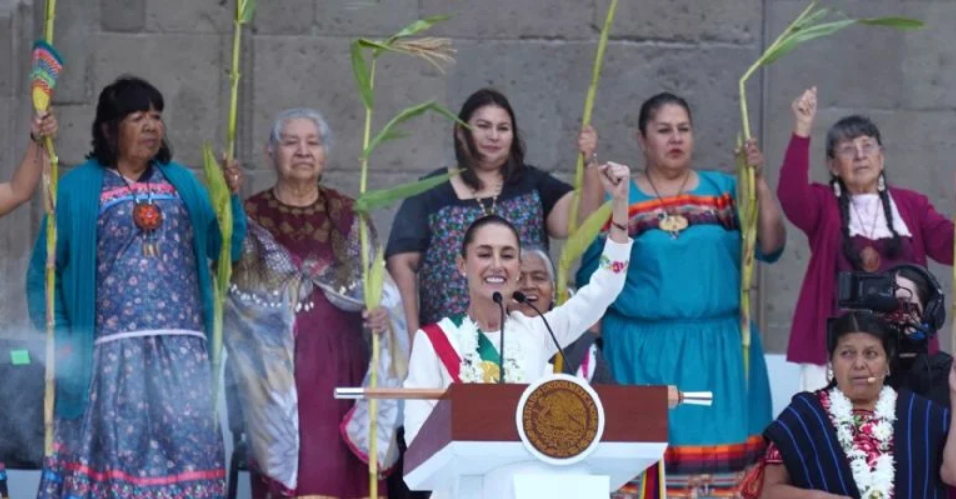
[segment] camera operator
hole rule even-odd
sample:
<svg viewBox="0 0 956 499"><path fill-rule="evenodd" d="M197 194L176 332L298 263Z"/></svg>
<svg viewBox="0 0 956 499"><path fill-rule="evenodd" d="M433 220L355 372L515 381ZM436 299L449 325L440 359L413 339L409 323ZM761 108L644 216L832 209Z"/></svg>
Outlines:
<svg viewBox="0 0 956 499"><path fill-rule="evenodd" d="M881 274L847 273L840 274L839 307L849 309L865 309L879 314L897 330L898 354L891 364L891 375L887 383L896 388L904 388L948 407L949 401L948 377L953 358L945 352L929 352L929 341L945 323L945 296L935 277L923 267L904 263Z"/></svg>

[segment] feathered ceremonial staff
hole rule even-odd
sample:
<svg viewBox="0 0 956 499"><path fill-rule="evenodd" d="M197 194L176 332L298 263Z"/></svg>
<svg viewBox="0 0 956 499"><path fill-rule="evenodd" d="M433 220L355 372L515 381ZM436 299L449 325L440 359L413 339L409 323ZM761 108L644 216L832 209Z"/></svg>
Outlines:
<svg viewBox="0 0 956 499"><path fill-rule="evenodd" d="M44 404L44 451L47 456L51 455L53 450L53 437L55 390L55 345L54 332L55 328L56 264L57 231L56 224L56 196L58 185L58 160L51 137L43 137L44 145L50 160L49 172L44 171L44 208L47 216L46 237L45 299L46 303L46 352ZM63 67L61 58L52 46L54 31L56 0L47 0L46 4L43 40L36 42L33 49L33 64L31 74L31 91L33 104L37 114L42 115L48 112L58 77Z"/></svg>
<svg viewBox="0 0 956 499"><path fill-rule="evenodd" d="M585 163L585 158L579 154L576 161L572 199L569 212L568 229L569 238L564 247L558 264L557 287L557 302L562 305L568 298L568 283L571 266L584 252L597 236L609 218L611 210L609 203L593 214L579 227L578 222L578 214L583 186ZM590 124L595 99L610 31L615 16L618 0L611 0L602 29L592 69L592 74L585 102L582 119L582 128ZM559 373L563 371L563 358L559 355L554 362L554 372Z"/></svg>
<svg viewBox="0 0 956 499"><path fill-rule="evenodd" d="M815 1L810 3L800 14L748 69L739 80L740 106L743 132L737 137L737 145L741 152L736 159L738 176L737 195L737 204L742 233L740 306L740 324L745 372L749 372L749 351L751 343L751 293L753 286L758 215L757 182L755 169L747 163L746 156L743 152L745 145L752 137L749 121L746 88L746 83L758 70L775 62L804 42L827 36L854 24L890 27L903 30L922 28L923 22L903 17L889 17L862 19L853 19L838 11L827 8L817 9Z"/></svg>
<svg viewBox="0 0 956 499"><path fill-rule="evenodd" d="M374 248L374 261L370 263L369 218L372 211L425 191L448 180L449 174L432 177L421 181L407 183L393 188L370 192L367 189L369 158L376 147L384 142L408 136L398 128L401 124L428 112L435 113L461 125L465 125L449 110L434 100L404 109L394 117L373 137L372 132L372 122L374 111L374 95L377 59L383 54L391 52L420 57L443 72L442 64L453 62L451 41L443 38L411 38L416 35L449 18L449 16L435 16L414 21L386 40L358 39L351 44L352 69L365 112L363 147L361 158L360 194L355 204L355 209L361 220L360 232L365 307L370 311L379 307L384 286L385 273L384 252L381 248ZM369 400L370 428L369 464L370 497L378 497L377 400ZM378 382L379 346L379 336L373 333L370 384L373 389ZM366 63L366 52L371 62Z"/></svg>
<svg viewBox="0 0 956 499"><path fill-rule="evenodd" d="M223 340L223 319L224 301L229 288L232 270L231 242L233 225L233 215L231 207L231 192L225 180L223 172L210 145L205 143L203 150L204 172L207 181L211 200L220 227L222 244L214 280L214 317L212 349L212 369L214 420L218 422L218 397L222 362ZM252 21L256 5L255 0L237 0L233 31L232 65L230 71L230 106L227 129L226 161L231 161L235 156L238 107L238 97L240 74L241 39L243 27Z"/></svg>

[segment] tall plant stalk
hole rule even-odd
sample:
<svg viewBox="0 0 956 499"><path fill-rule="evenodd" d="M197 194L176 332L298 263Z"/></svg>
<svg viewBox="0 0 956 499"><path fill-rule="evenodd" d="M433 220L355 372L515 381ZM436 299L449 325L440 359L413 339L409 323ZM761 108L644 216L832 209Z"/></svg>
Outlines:
<svg viewBox="0 0 956 499"><path fill-rule="evenodd" d="M582 116L582 128L590 125L594 103L602 69L607 44L611 28L616 12L618 0L612 0L609 6L600 36L596 53L592 68L591 78L587 93ZM577 155L577 159L575 169L574 188L569 219L569 236L574 234L578 227L577 213L579 208L584 175L585 158L581 155ZM566 287L562 290L566 292Z"/></svg>
<svg viewBox="0 0 956 499"><path fill-rule="evenodd" d="M208 183L211 200L220 228L222 245L218 259L214 285L214 296L212 354L212 373L213 419L218 424L218 405L220 385L220 376L222 368L224 303L231 279L232 266L231 242L233 230L233 217L230 191L211 147L207 144L203 147L204 173ZM244 26L253 20L256 4L255 0L237 0L235 14L233 21L233 38L230 77L230 105L227 125L226 150L225 154L227 162L231 162L235 157L238 109L241 55L241 42Z"/></svg>
<svg viewBox="0 0 956 499"><path fill-rule="evenodd" d="M56 212L58 181L58 160L51 137L44 137L44 144L50 163L49 173L44 173L44 206L47 217L46 236L45 288L46 314L46 352L44 400L44 451L47 456L52 455L53 449L56 362L55 357L55 339L56 273L57 221ZM53 43L56 12L56 0L47 0L45 6L44 39L49 45Z"/></svg>
<svg viewBox="0 0 956 499"><path fill-rule="evenodd" d="M918 20L901 17L891 17L860 19L852 19L841 13L827 8L816 9L817 2L813 0L785 29L753 64L747 70L739 80L740 108L743 135L738 137L737 144L742 153L746 144L752 137L749 118L746 89L746 83L758 70L775 62L802 43L818 38L827 36L854 24L889 27L900 29L920 29L923 24ZM740 324L745 372L749 374L749 354L751 342L751 304L755 263L758 214L757 185L756 171L752 165L747 164L746 154L741 154L737 159L738 178L737 195L738 215L740 219L742 235L740 305ZM832 17L836 20L827 20Z"/></svg>
<svg viewBox="0 0 956 499"><path fill-rule="evenodd" d="M573 190L568 219L568 242L564 247L559 263L557 279L557 301L560 305L567 301L569 295L568 288L570 269L573 264L583 253L586 246L578 248L570 243L580 228L578 219L584 179L585 159L583 155L577 154ZM611 0L601 32L595 57L592 67L592 72L582 115L582 128L590 125L594 103L602 69L608 39L616 12L618 0ZM563 357L559 356L555 359L553 369L556 374L563 371ZM594 232L593 236L584 243L589 244L598 233Z"/></svg>
<svg viewBox="0 0 956 499"><path fill-rule="evenodd" d="M413 39L409 38L428 29L436 23L445 20L448 16L437 16L413 22L386 40L359 39L352 43L351 49L353 72L365 111L360 176L359 197L356 201L355 209L360 219L360 238L365 306L369 310L374 310L380 305L385 276L382 248L374 248L375 260L371 263L370 217L373 210L390 204L428 189L448 179L448 175L440 176L387 189L373 192L367 191L370 156L376 147L384 142L401 138L405 134L397 128L404 122L428 112L434 112L460 124L455 115L434 101L403 109L394 117L373 137L372 130L377 59L384 53L393 52L419 57L441 69L440 63L451 61L451 46L449 40L432 38ZM369 404L369 492L370 497L377 498L379 474L378 459L378 404L376 399L370 399ZM380 340L378 334L372 334L372 358L368 382L372 388L377 387L380 356ZM365 51L370 52L371 63L366 64Z"/></svg>
<svg viewBox="0 0 956 499"><path fill-rule="evenodd" d="M377 454L378 448L377 427L378 399L371 399L369 403L370 423L369 475L370 475L369 497L378 499L378 461ZM360 231L360 240L363 275L363 289L370 289L369 257L368 253L370 244L369 237L369 213L361 214ZM370 385L373 389L378 383L379 344L380 340L378 334L372 334L372 366L370 374ZM363 152L369 147L371 136L371 126L373 115L373 107L366 107L363 135ZM369 159L364 153L361 160L360 196L365 194L367 190L368 171ZM372 58L369 70L369 86L374 91L376 59ZM375 305L373 297L369 296L366 300L366 306Z"/></svg>

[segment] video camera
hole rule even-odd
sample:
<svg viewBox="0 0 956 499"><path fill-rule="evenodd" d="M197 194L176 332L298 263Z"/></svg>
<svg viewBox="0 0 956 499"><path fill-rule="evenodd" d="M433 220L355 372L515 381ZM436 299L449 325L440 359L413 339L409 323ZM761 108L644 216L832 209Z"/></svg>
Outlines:
<svg viewBox="0 0 956 499"><path fill-rule="evenodd" d="M842 272L838 277L838 308L846 310L867 310L879 315L899 332L904 342L899 345L901 354L906 352L906 342L912 346L925 345L945 323L945 296L936 278L922 266L909 264L901 264L881 273ZM903 293L898 293L901 289L896 280L897 274L907 278L907 274L922 280L930 289L929 295L923 304L923 311L919 312L916 305Z"/></svg>
<svg viewBox="0 0 956 499"><path fill-rule="evenodd" d="M928 354L929 340L944 326L946 317L945 295L936 278L923 267L911 264L901 264L881 273L844 272L839 274L837 304L840 310L868 310L878 315L895 330L895 356L891 361L892 377L889 383L898 388L903 387L940 403L949 404L948 375L953 358L944 352ZM929 294L923 301L923 309L921 313L916 305L897 283L897 275L914 282L917 287L929 287ZM828 341L832 336L828 330Z"/></svg>

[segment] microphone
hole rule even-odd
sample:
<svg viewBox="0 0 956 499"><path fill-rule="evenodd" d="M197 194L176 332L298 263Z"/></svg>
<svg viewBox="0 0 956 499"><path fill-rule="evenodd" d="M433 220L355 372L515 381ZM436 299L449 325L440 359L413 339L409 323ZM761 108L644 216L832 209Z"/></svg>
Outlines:
<svg viewBox="0 0 956 499"><path fill-rule="evenodd" d="M885 374L878 376L874 376L872 372L871 370L870 372L871 376L865 379L868 384L872 384L874 383L878 380L882 380L888 376L889 375Z"/></svg>
<svg viewBox="0 0 956 499"><path fill-rule="evenodd" d="M504 383L505 375L504 363L505 355L505 344L504 340L505 334L505 323L506 315L502 293L495 291L492 295L493 301L498 305L500 312L500 327L499 350L499 383Z"/></svg>
<svg viewBox="0 0 956 499"><path fill-rule="evenodd" d="M520 291L515 291L512 296L515 301L529 306L532 310L536 312L543 322L546 327L551 339L556 347L558 353L561 357L564 366L570 366L567 360L564 350L559 343L543 313L532 303L529 301L524 293Z"/></svg>

